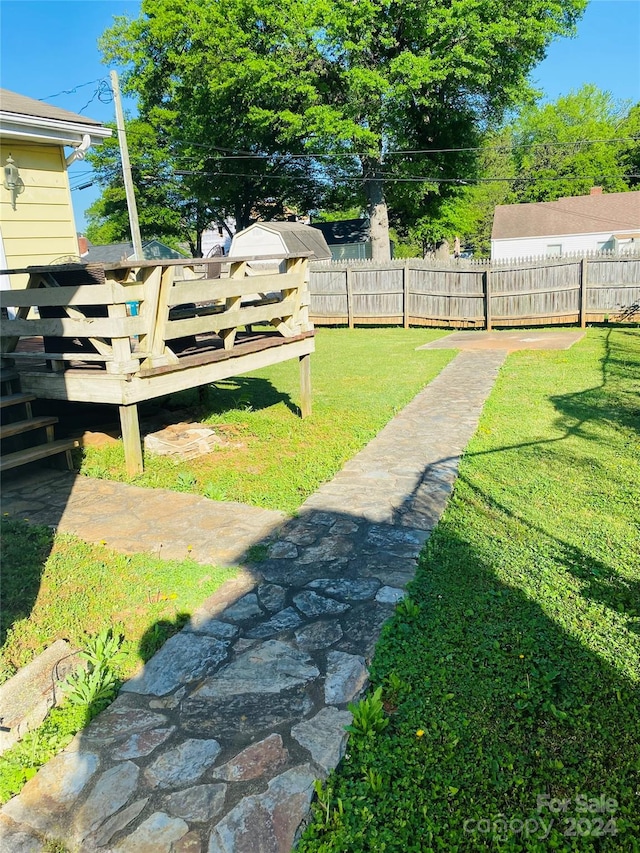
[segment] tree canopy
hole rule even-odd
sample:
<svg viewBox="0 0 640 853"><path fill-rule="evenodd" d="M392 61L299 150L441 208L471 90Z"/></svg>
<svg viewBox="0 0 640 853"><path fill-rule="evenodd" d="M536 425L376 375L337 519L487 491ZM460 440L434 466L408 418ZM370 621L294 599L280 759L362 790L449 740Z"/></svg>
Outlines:
<svg viewBox="0 0 640 853"><path fill-rule="evenodd" d="M527 74L542 59L552 38L570 33L587 0L337 0L143 0L138 19L118 18L100 42L107 61L125 67L124 87L139 97L140 117L164 136L175 169L193 197L235 215L240 227L264 205L314 208L338 190L345 201L363 199L370 215L375 256L388 254L388 197L392 217L412 217L417 222L455 192L458 174L473 174L476 159L473 150L486 130L500 122L506 110L520 102L527 89Z"/></svg>
<svg viewBox="0 0 640 853"><path fill-rule="evenodd" d="M444 206L414 226L412 236L423 234L432 242L458 235L479 254L489 254L494 207L498 204L508 204L550 201L563 197L588 194L592 186L602 186L605 192L621 192L632 189L640 183L640 105L631 106L615 101L611 95L592 85L585 85L578 90L562 96L553 102L536 102L525 105L515 117L501 129L485 135L479 158L477 182L463 188Z"/></svg>

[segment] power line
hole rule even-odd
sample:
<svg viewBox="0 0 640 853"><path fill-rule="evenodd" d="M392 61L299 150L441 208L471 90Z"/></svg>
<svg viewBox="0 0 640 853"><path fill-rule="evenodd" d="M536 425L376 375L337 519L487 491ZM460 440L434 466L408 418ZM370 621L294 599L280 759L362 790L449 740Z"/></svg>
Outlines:
<svg viewBox="0 0 640 853"><path fill-rule="evenodd" d="M508 145L459 147L423 149L397 149L383 152L383 157L423 154L433 154L517 150L523 148L560 148L596 144L615 144L625 142L640 142L640 136L587 139L586 138L564 142L524 143ZM197 148L218 152L224 155L216 159L224 160L247 159L337 159L373 156L369 152L297 153L262 153L243 151L181 139L172 139L170 144L181 144ZM129 136L146 136L148 131L131 127L125 129ZM197 159L196 155L179 155L184 159Z"/></svg>
<svg viewBox="0 0 640 853"><path fill-rule="evenodd" d="M70 89L61 91L43 98L37 99L41 101L45 101L52 100L63 95L68 95L77 93L78 90L87 86L106 80L106 78L102 77L104 78L99 78L79 84L74 87Z"/></svg>

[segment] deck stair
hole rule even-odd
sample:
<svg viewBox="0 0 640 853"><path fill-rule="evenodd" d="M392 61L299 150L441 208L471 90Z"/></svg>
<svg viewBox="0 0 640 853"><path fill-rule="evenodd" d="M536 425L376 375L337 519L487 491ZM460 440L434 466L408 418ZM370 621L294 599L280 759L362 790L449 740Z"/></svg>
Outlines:
<svg viewBox="0 0 640 853"><path fill-rule="evenodd" d="M66 466L71 470L73 466L71 450L78 445L77 441L70 439L55 439L55 426L59 419L53 416L34 416L31 408L36 396L20 392L20 374L12 367L1 367L0 372L0 411L2 422L0 426L0 471L2 472L40 460L58 459L64 455Z"/></svg>

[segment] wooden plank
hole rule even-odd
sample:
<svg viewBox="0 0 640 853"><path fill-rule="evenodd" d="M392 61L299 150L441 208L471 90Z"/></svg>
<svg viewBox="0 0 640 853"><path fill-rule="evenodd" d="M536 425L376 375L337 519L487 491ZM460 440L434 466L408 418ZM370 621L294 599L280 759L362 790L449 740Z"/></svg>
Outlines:
<svg viewBox="0 0 640 853"><path fill-rule="evenodd" d="M581 328L586 328L586 322L587 290L587 259L582 257L580 269L580 283L579 306L579 322Z"/></svg>
<svg viewBox="0 0 640 853"><path fill-rule="evenodd" d="M61 439L56 441L50 442L3 456L0 459L0 471L4 471L65 452L78 446L78 442L71 439Z"/></svg>
<svg viewBox="0 0 640 853"><path fill-rule="evenodd" d="M81 338L107 338L131 336L141 333L143 327L143 323L140 317L127 317L121 319L99 318L86 318L81 320L74 318L56 318L33 320L26 320L22 319L8 320L3 318L0 322L0 336L9 338L13 337L34 336Z"/></svg>
<svg viewBox="0 0 640 853"><path fill-rule="evenodd" d="M563 293L576 291L580 289L580 285L575 285L567 286L559 285L554 287L530 289L524 290L492 291L492 297L497 298L502 297L525 296L553 293Z"/></svg>
<svg viewBox="0 0 640 853"><path fill-rule="evenodd" d="M113 363L107 365L107 370L118 373L124 372L123 367L126 366L130 367L129 373L134 373L139 369L140 359L132 356L131 343L130 337L117 337L112 338L112 353ZM119 319L127 317L127 309L125 304L113 304L108 306L109 318Z"/></svg>
<svg viewBox="0 0 640 853"><path fill-rule="evenodd" d="M15 393L16 394L7 395L0 397L0 409L11 407L17 405L28 404L34 401L36 398L33 394Z"/></svg>
<svg viewBox="0 0 640 853"><path fill-rule="evenodd" d="M274 318L292 315L296 304L293 298L276 303L258 306L245 306L235 311L181 320L169 320L166 324L164 332L165 340L172 340L179 337L217 332L226 329L242 327L247 325L271 322Z"/></svg>
<svg viewBox="0 0 640 853"><path fill-rule="evenodd" d="M161 267L166 268L180 266L192 267L205 265L214 261L218 263L218 259L190 258L179 259L145 260L134 260L102 265L105 271L119 270L126 267L140 269L151 269L155 267ZM267 255L249 255L220 258L223 264L275 260L285 260L291 258L309 258L313 256L313 251L302 251L293 253L282 253ZM27 268L7 271L9 274L29 272Z"/></svg>
<svg viewBox="0 0 640 853"><path fill-rule="evenodd" d="M484 286L483 285L483 290L478 292L469 293L467 292L458 292L435 290L422 290L414 288L412 292L414 296L420 297L423 296L434 297L457 298L463 297L466 299L485 299Z"/></svg>
<svg viewBox="0 0 640 853"><path fill-rule="evenodd" d="M27 352L15 351L10 353L1 353L0 357L7 355L14 359L20 359L28 361L58 360L69 361L94 362L103 362L107 361L107 356L97 353L85 353L80 351L70 352L58 352L52 353L44 351Z"/></svg>
<svg viewBox="0 0 640 853"><path fill-rule="evenodd" d="M122 434L124 446L126 470L129 476L134 476L143 472L143 462L140 431L137 405L127 405L119 407Z"/></svg>
<svg viewBox="0 0 640 853"><path fill-rule="evenodd" d="M311 355L308 353L299 357L300 381L300 410L302 418L310 416L312 412L311 364Z"/></svg>
<svg viewBox="0 0 640 853"><path fill-rule="evenodd" d="M354 327L353 298L352 271L351 267L346 267L346 300L348 323L348 327L353 330Z"/></svg>
<svg viewBox="0 0 640 853"><path fill-rule="evenodd" d="M58 421L58 417L48 416L42 416L34 418L30 418L14 422L0 426L0 438L3 439L35 430L44 428L55 425Z"/></svg>
<svg viewBox="0 0 640 853"><path fill-rule="evenodd" d="M313 335L291 341L282 337L280 345L255 353L240 356L236 355L236 347L226 353L228 357L221 361L216 361L182 371L176 370L159 375L146 377L134 376L130 382L122 383L122 390L125 396L126 402L138 402L178 391L209 384L234 376L243 375L270 365L279 363L314 351L314 342Z"/></svg>
<svg viewBox="0 0 640 853"><path fill-rule="evenodd" d="M197 367L214 362L243 357L250 354L261 352L267 349L274 348L297 341L313 337L314 332L301 333L294 339L289 338L285 342L282 337L271 332L267 332L259 336L245 337L236 342L233 350L224 350L217 341L212 347L201 346L201 350L193 354L181 356L178 364L161 366L142 370L139 375L144 378L150 376L159 375L179 370L185 370L192 367Z"/></svg>
<svg viewBox="0 0 640 853"><path fill-rule="evenodd" d="M143 295L143 289L141 285L133 285L127 288L110 281L106 285L90 284L77 286L47 287L30 288L19 290L0 291L0 307L10 307L31 306L62 307L70 305L106 305L116 302L139 301Z"/></svg>
<svg viewBox="0 0 640 853"><path fill-rule="evenodd" d="M409 260L406 258L403 268L403 328L409 328L409 304L410 282L410 273Z"/></svg>
<svg viewBox="0 0 640 853"><path fill-rule="evenodd" d="M485 310L485 329L490 332L492 328L492 308L491 301L492 297L491 286L491 272L488 267L484 272L484 288Z"/></svg>
<svg viewBox="0 0 640 853"><path fill-rule="evenodd" d="M139 337L140 346L149 354L144 361L144 365L151 365L154 359L164 356L165 342L163 330L169 315L168 296L170 285L168 277L164 275L161 267L156 267L144 269L144 298L140 306L140 315L143 320L143 329ZM166 300L162 303L162 294Z"/></svg>
<svg viewBox="0 0 640 853"><path fill-rule="evenodd" d="M230 323L218 330L219 334L223 341L224 348L228 350L233 348L237 331L237 323ZM226 297L225 304L225 312L222 314L227 318L240 310L242 302L241 297L237 294ZM245 278L247 270L247 265L245 261L230 263L229 280L239 279L243 282Z"/></svg>
<svg viewBox="0 0 640 853"><path fill-rule="evenodd" d="M169 297L169 305L173 306L188 302L203 303L239 296L246 296L258 293L280 292L284 288L294 288L302 285L303 281L301 274L283 274L248 276L241 279L232 278L220 279L211 279L192 281L177 281L172 290Z"/></svg>

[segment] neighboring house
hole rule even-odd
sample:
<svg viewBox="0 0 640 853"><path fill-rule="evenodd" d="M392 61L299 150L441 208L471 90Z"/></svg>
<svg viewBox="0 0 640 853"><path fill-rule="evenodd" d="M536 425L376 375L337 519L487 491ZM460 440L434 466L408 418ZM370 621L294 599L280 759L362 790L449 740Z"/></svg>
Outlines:
<svg viewBox="0 0 640 853"><path fill-rule="evenodd" d="M311 227L321 231L330 249L333 260L371 259L372 255L369 220L367 218L311 223Z"/></svg>
<svg viewBox="0 0 640 853"><path fill-rule="evenodd" d="M67 168L76 160L81 160L90 146L98 144L111 135L111 130L92 119L4 89L0 89L0 158L3 170L0 188L0 240L2 244L1 260L3 268L21 268L31 265L56 263L70 258L78 260L78 247ZM12 288L26 287L27 276L12 276ZM6 275L0 286L8 287ZM73 149L67 155L64 148Z"/></svg>
<svg viewBox="0 0 640 853"><path fill-rule="evenodd" d="M601 187L594 187L589 195L563 198L549 202L497 206L495 210L491 243L491 259L498 260L535 256L557 257L569 254L610 250L623 252L640 250L640 191L603 194Z"/></svg>
<svg viewBox="0 0 640 853"><path fill-rule="evenodd" d="M202 256L205 258L219 256L228 254L231 246L232 238L236 231L236 222L234 217L227 217L223 224L206 229L202 234L201 243Z"/></svg>
<svg viewBox="0 0 640 853"><path fill-rule="evenodd" d="M133 243L129 242L101 245L93 245L83 237L78 239L85 242L81 244L81 249L86 247L86 251L81 251L81 258L83 262L92 263L118 263L124 260L133 260L135 256ZM149 240L142 243L143 255L144 260L177 259L184 258L184 255L156 240Z"/></svg>
<svg viewBox="0 0 640 853"><path fill-rule="evenodd" d="M294 254L301 252L312 252L314 260L331 260L331 252L321 232L307 225L297 222L268 221L255 223L234 235L229 252L229 257L255 255L272 255L285 253Z"/></svg>

